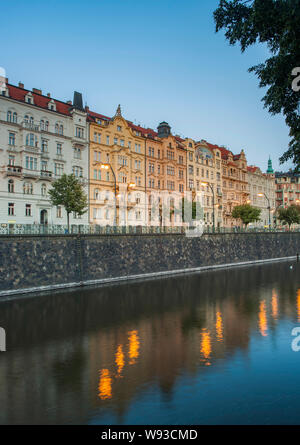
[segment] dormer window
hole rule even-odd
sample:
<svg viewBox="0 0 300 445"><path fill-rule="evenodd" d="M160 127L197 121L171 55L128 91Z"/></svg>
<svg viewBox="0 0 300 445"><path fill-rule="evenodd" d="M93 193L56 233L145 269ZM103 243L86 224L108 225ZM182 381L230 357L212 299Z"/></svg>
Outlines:
<svg viewBox="0 0 300 445"><path fill-rule="evenodd" d="M56 105L53 99L51 99L48 104L48 109L52 111L56 111Z"/></svg>
<svg viewBox="0 0 300 445"><path fill-rule="evenodd" d="M31 92L29 92L25 97L25 102L29 104L34 104L34 102L33 97Z"/></svg>

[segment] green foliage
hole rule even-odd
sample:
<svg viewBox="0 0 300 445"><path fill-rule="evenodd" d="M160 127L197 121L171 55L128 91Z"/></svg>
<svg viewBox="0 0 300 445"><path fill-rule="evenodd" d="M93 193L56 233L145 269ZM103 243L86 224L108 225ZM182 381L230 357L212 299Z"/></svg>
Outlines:
<svg viewBox="0 0 300 445"><path fill-rule="evenodd" d="M279 208L278 211L278 218L284 225L288 224L290 228L291 224L300 224L300 207L295 205L292 205L287 208Z"/></svg>
<svg viewBox="0 0 300 445"><path fill-rule="evenodd" d="M224 28L226 38L232 46L239 42L243 53L250 46L257 43L266 43L272 56L264 62L249 69L257 75L260 81L259 87L269 87L262 100L266 109L273 115L283 113L290 131L290 139L289 147L280 159L281 163L291 159L296 167L296 171L300 171L300 118L299 113L300 93L292 90L292 82L296 78L292 76L292 69L300 66L300 0L220 0L219 6L214 13L217 32Z"/></svg>
<svg viewBox="0 0 300 445"><path fill-rule="evenodd" d="M261 210L248 204L244 204L244 205L235 206L232 212L232 217L236 219L241 219L243 223L247 226L248 224L252 222L258 221L260 220L260 216Z"/></svg>
<svg viewBox="0 0 300 445"><path fill-rule="evenodd" d="M63 206L67 212L67 216L68 228L69 226L69 215L71 212L75 212L79 215L83 215L87 210L87 197L83 190L82 184L80 182L74 175L68 175L64 174L52 184L52 189L49 190L49 195L51 204L55 206Z"/></svg>

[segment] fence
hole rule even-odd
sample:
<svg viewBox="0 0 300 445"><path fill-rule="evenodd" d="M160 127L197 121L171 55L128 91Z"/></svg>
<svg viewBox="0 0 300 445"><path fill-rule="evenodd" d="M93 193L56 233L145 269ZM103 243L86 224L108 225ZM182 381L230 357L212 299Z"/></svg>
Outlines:
<svg viewBox="0 0 300 445"><path fill-rule="evenodd" d="M69 231L67 225L51 225L29 224L12 224L2 223L0 226L0 235L63 235L72 234L111 235L116 235L137 234L135 235L150 234L156 235L165 234L185 234L187 230L187 227L181 226L111 226L89 225L71 225ZM288 227L265 228L247 228L238 227L230 228L218 227L214 229L212 226L206 226L202 229L204 234L236 233L246 233L277 232L284 232L289 231ZM290 229L294 232L300 232L300 227Z"/></svg>

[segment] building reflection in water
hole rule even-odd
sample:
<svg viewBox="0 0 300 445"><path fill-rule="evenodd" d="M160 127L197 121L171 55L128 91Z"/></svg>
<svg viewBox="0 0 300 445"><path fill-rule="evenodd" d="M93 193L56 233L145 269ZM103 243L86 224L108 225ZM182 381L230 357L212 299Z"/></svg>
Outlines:
<svg viewBox="0 0 300 445"><path fill-rule="evenodd" d="M123 351L122 345L119 345L117 349L115 360L115 361L117 368L117 376L120 377L122 376L122 372L125 365L125 361L124 359L125 357Z"/></svg>
<svg viewBox="0 0 300 445"><path fill-rule="evenodd" d="M278 318L278 297L275 289L273 289L272 294L271 306L272 308L272 316L274 320L277 320Z"/></svg>
<svg viewBox="0 0 300 445"><path fill-rule="evenodd" d="M266 304L265 300L264 300L260 302L258 318L259 318L259 329L262 336L267 336L268 334L267 335L268 326L267 321Z"/></svg>
<svg viewBox="0 0 300 445"><path fill-rule="evenodd" d="M297 292L297 321L300 322L300 289L298 289Z"/></svg>
<svg viewBox="0 0 300 445"><path fill-rule="evenodd" d="M209 360L212 352L212 348L210 334L206 329L204 329L201 334L201 347L200 352L201 350L202 359L204 362L206 366L210 366L211 364Z"/></svg>
<svg viewBox="0 0 300 445"><path fill-rule="evenodd" d="M140 345L138 333L136 330L132 330L134 331L129 332L129 364L131 365L136 363L136 360L139 356L139 351Z"/></svg>
<svg viewBox="0 0 300 445"><path fill-rule="evenodd" d="M216 366L230 361L238 350L246 357L251 339L259 333L264 340L267 335L275 336L281 320L289 318L300 321L300 278L297 270L286 279L287 263L235 269L174 277L167 279L75 291L1 302L0 325L9 332L7 348L9 352L0 355L0 423L86 423L97 412L99 417L113 414L120 420L141 396L148 390L160 392L170 401L176 392L175 388L180 382L179 376L200 380ZM272 326L271 319L278 320ZM27 322L34 319L34 323Z"/></svg>
<svg viewBox="0 0 300 445"><path fill-rule="evenodd" d="M112 397L112 380L108 369L103 369L100 371L99 388L99 397L101 400L105 400L113 398Z"/></svg>
<svg viewBox="0 0 300 445"><path fill-rule="evenodd" d="M222 341L223 339L223 323L222 319L221 312L218 311L216 314L216 333L217 341Z"/></svg>

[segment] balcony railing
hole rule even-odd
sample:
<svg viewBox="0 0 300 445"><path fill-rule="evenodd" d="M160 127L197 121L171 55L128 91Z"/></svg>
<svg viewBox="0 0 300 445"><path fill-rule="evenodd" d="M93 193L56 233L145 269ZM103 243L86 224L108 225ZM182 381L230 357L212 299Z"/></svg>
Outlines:
<svg viewBox="0 0 300 445"><path fill-rule="evenodd" d="M22 123L22 127L32 131L40 131L40 125L30 121L24 120Z"/></svg>
<svg viewBox="0 0 300 445"><path fill-rule="evenodd" d="M42 178L47 179L51 179L53 174L52 173L51 171L45 170L41 170L41 172L40 173Z"/></svg>
<svg viewBox="0 0 300 445"><path fill-rule="evenodd" d="M5 169L6 171L7 176L21 176L22 174L22 168L21 166L7 165Z"/></svg>

